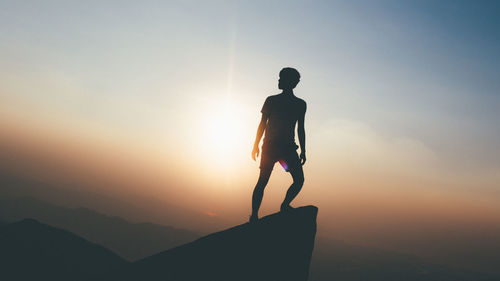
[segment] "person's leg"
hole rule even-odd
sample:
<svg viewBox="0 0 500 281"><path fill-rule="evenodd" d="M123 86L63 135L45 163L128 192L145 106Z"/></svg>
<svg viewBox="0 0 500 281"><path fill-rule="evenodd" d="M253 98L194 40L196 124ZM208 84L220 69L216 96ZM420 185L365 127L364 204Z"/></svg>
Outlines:
<svg viewBox="0 0 500 281"><path fill-rule="evenodd" d="M260 172L259 178L253 192L252 201L252 211L251 220L256 219L254 220L258 219L258 212L263 198L264 190L267 184L271 174L272 170L272 166L266 165L261 167Z"/></svg>
<svg viewBox="0 0 500 281"><path fill-rule="evenodd" d="M281 211L284 211L291 208L290 204L300 191L303 185L304 181L304 175L302 167L299 162L299 165L296 165L292 168L289 171L293 179L293 182L289 188L286 194L286 196L282 204L281 205Z"/></svg>

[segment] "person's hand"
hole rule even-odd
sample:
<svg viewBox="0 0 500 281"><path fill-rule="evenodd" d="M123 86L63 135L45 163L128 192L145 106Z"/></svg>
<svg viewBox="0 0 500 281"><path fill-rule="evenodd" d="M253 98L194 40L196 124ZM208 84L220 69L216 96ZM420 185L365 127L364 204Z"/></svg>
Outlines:
<svg viewBox="0 0 500 281"><path fill-rule="evenodd" d="M256 160L256 159L259 155L260 151L258 145L256 146L254 146L252 152L252 158L255 162Z"/></svg>
<svg viewBox="0 0 500 281"><path fill-rule="evenodd" d="M300 157L300 161L301 165L304 165L306 161L306 156L305 152L301 152L299 159Z"/></svg>

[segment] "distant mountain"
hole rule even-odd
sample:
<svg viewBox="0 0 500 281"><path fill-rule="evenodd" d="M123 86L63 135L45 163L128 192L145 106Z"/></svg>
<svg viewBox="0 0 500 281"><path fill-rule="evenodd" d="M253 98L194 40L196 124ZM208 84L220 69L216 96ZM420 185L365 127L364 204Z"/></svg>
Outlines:
<svg viewBox="0 0 500 281"><path fill-rule="evenodd" d="M309 206L296 209L290 212L274 214L263 218L252 224L247 223L219 232L209 235L187 244L149 257L132 264L129 270L125 271L125 275L117 278L119 280L174 280L178 281L211 280L223 281L227 280L254 281L304 281L308 279L310 263L315 241L317 208L313 206Z"/></svg>
<svg viewBox="0 0 500 281"><path fill-rule="evenodd" d="M344 281L365 280L380 281L391 280L420 281L500 281L499 275L476 272L434 264L418 257L367 247L348 244L341 241L324 237L315 237L317 208L310 206L299 208L294 213L280 213L265 217L255 224L245 224L220 232L212 234L191 242L142 259L134 263L130 263L108 250L70 232L29 219L8 224L0 217L0 280L174 280L178 281L201 280L304 280L316 281L339 280ZM135 225L121 219L104 216L86 209L72 209L57 207L34 199L24 198L8 203L18 205L21 210L31 206L30 212L39 211L41 215L54 216L65 223L74 215L77 219L83 211L87 220L75 219L82 222L82 229L95 227L104 224L124 223L130 228L120 226L118 230L103 228L93 234L122 241L117 244L123 252L135 247L151 248L153 253L165 249L155 240L161 240L161 231L152 236L148 244L145 237L147 231L136 233ZM0 216L12 215L12 206L6 208L3 200L0 204ZM165 227L146 224L146 230ZM53 215L63 211L60 217ZM105 232L111 230L112 236Z"/></svg>
<svg viewBox="0 0 500 281"><path fill-rule="evenodd" d="M24 197L33 197L55 205L71 208L83 206L101 213L122 217L133 222L141 222L146 221L162 225L174 225L179 228L194 229L208 233L230 223L217 216L209 216L200 210L195 210L183 205L178 204L175 200L166 201L154 196L132 194L110 191L108 187L89 186L76 183L62 186L52 183L22 175L13 175L0 169L0 199L4 199Z"/></svg>
<svg viewBox="0 0 500 281"><path fill-rule="evenodd" d="M53 205L31 197L17 198L0 200L0 220L5 221L15 221L27 218L34 218L44 223L57 227L63 228L81 236L88 240L102 245L123 257L131 261L137 260L176 246L192 241L202 235L195 232L167 226L158 225L150 223L133 223L118 217L112 217L84 208L67 208Z"/></svg>
<svg viewBox="0 0 500 281"><path fill-rule="evenodd" d="M500 274L476 272L455 267L438 265L425 259L410 255L368 247L348 244L341 241L324 237L317 237L316 241L316 245L312 260L310 281L328 281L332 280L353 281L365 280L376 281L396 280L413 281L496 281L500 280Z"/></svg>
<svg viewBox="0 0 500 281"><path fill-rule="evenodd" d="M4 225L0 227L0 263L2 269L0 275L2 280L49 280L53 281L82 280L108 280L111 273L126 266L127 262L112 252L96 244L90 242L70 232L43 224L33 219L26 219L19 222Z"/></svg>

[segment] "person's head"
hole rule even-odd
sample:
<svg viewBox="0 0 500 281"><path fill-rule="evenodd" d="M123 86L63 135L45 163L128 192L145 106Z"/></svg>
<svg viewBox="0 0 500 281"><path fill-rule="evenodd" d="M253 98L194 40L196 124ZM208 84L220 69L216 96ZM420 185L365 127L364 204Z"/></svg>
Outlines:
<svg viewBox="0 0 500 281"><path fill-rule="evenodd" d="M280 72L279 75L279 79L278 88L284 90L289 90L294 89L299 82L300 80L300 74L296 69L288 67L284 67Z"/></svg>

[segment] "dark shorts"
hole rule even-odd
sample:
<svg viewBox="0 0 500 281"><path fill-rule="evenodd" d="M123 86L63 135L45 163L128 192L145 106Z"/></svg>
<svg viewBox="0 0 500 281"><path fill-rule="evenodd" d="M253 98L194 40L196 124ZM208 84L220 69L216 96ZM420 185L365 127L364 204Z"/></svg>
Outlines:
<svg viewBox="0 0 500 281"><path fill-rule="evenodd" d="M276 146L263 144L262 149L260 166L260 169L265 169L272 170L276 162L279 162L282 166L287 172L301 166L299 157L296 150L297 146L295 145L291 146Z"/></svg>

